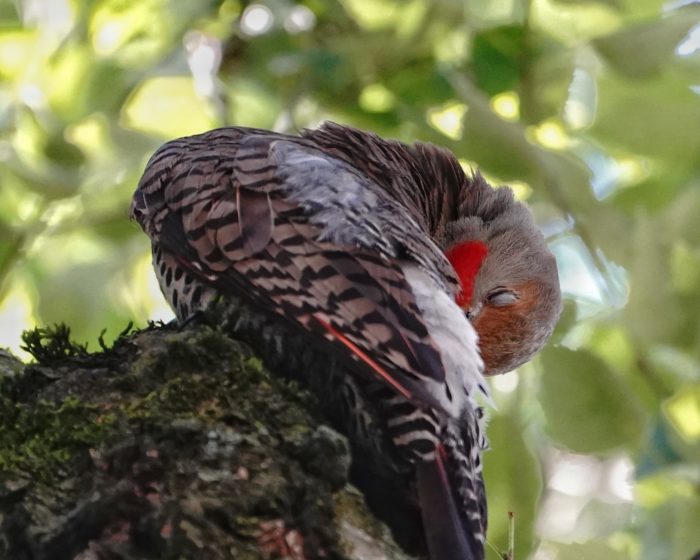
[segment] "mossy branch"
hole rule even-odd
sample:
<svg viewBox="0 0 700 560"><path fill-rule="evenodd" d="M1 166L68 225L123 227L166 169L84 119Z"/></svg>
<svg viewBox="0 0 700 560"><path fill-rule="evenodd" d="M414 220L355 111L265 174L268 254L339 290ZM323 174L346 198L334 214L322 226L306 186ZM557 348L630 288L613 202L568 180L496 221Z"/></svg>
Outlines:
<svg viewBox="0 0 700 560"><path fill-rule="evenodd" d="M386 528L369 513L360 494L347 483L350 456L346 440L323 423L312 396L292 382L270 374L248 347L207 325L191 325L183 329L153 324L138 333L127 328L112 346L90 354L86 345L73 342L66 326L32 330L22 339L37 363L23 364L6 352L0 352L0 555L15 560L58 560L80 558L295 558L404 558Z"/></svg>

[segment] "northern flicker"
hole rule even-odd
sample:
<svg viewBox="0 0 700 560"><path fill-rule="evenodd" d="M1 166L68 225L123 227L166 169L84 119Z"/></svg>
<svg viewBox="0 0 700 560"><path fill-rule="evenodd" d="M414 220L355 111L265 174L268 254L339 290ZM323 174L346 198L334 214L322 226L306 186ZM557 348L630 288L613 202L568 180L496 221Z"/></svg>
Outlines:
<svg viewBox="0 0 700 560"><path fill-rule="evenodd" d="M329 402L343 401L342 413L335 411L350 438L377 463L411 465L428 547L432 560L482 559L486 527L486 503L481 471L481 451L486 445L480 402L489 400L484 375L508 372L532 357L549 338L561 308L556 265L527 207L515 201L509 188L492 189L479 174L466 175L452 153L425 143L408 145L344 126L328 123L295 137L251 128L224 128L168 142L151 157L134 197L130 212L152 240L154 266L163 292L181 322L221 295L241 303L240 328L252 338L265 337L269 324L279 328L274 345L279 361L294 364L288 342L297 336L334 364L317 366L309 384Z"/></svg>

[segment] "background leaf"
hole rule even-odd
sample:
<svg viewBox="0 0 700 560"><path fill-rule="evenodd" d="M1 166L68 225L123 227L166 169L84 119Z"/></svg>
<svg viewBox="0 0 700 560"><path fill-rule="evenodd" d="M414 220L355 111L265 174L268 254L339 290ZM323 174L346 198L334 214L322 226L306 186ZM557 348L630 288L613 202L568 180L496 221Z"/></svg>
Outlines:
<svg viewBox="0 0 700 560"><path fill-rule="evenodd" d="M547 349L542 358L544 369L539 399L546 418L545 429L554 440L573 451L584 453L599 452L626 445L634 446L642 434L644 427L640 407L626 389L625 383L613 373L604 362L589 352L581 351L574 352L562 347Z"/></svg>

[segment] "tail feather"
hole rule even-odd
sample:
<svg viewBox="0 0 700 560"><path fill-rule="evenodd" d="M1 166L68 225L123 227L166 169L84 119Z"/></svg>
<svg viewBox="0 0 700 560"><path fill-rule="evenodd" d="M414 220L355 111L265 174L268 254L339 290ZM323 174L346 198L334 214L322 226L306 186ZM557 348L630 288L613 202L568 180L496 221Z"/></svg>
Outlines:
<svg viewBox="0 0 700 560"><path fill-rule="evenodd" d="M473 537L468 522L461 513L460 501L455 492L448 473L444 448L438 445L433 461L420 461L416 467L417 487L427 544L431 560L483 560L484 556L483 543Z"/></svg>

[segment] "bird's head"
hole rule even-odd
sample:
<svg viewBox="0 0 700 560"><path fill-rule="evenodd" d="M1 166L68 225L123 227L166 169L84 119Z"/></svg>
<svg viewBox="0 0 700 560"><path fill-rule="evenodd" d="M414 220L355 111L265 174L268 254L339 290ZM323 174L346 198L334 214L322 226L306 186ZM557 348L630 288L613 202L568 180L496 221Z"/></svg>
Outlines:
<svg viewBox="0 0 700 560"><path fill-rule="evenodd" d="M479 174L473 176L460 203L459 218L446 225L442 233L441 243L460 280L462 289L457 295L457 303L462 307L478 333L480 349L487 374L505 373L524 363L543 347L553 330L561 310L561 300L556 262L530 212L525 206L514 199L512 191L507 188L492 189Z"/></svg>

